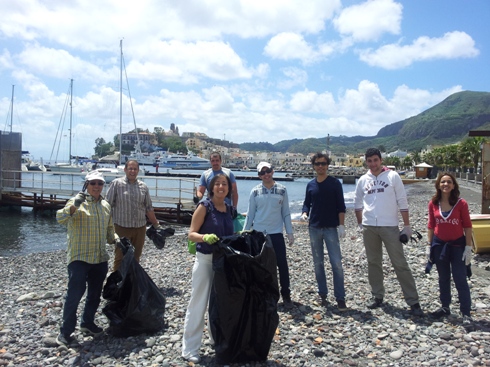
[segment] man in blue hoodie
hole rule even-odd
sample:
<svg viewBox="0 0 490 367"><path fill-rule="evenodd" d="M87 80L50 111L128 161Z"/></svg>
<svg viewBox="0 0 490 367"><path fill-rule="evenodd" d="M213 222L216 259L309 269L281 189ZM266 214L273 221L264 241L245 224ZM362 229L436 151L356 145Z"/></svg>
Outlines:
<svg viewBox="0 0 490 367"><path fill-rule="evenodd" d="M260 162L257 167L258 174L262 182L251 190L247 215L243 230L249 230L253 227L254 230L267 233L270 237L276 254L276 259L279 272L280 291L285 307L290 308L293 306L290 295L290 282L285 243L283 232L284 225L290 247L294 241L290 212L288 196L286 187L275 182L273 178L274 171L271 165L267 162Z"/></svg>

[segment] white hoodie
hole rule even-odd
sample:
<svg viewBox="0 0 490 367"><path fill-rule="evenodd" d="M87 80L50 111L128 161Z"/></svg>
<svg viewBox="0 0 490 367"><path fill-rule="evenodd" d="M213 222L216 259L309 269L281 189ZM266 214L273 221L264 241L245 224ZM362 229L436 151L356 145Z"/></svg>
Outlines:
<svg viewBox="0 0 490 367"><path fill-rule="evenodd" d="M359 179L356 187L355 204L355 212L362 211L362 224L369 226L398 226L399 222L398 215L398 210L401 212L408 212L408 204L405 189L402 181L397 172L384 168L382 172L376 177L369 171Z"/></svg>

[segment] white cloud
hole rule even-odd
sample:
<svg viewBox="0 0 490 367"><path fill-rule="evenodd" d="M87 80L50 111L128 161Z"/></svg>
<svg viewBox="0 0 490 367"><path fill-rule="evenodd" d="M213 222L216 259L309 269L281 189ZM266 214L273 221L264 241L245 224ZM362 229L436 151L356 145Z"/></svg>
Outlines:
<svg viewBox="0 0 490 367"><path fill-rule="evenodd" d="M276 86L280 89L290 89L297 86L304 86L308 80L308 76L305 70L300 69L295 67L288 67L281 70L286 79L279 80Z"/></svg>
<svg viewBox="0 0 490 367"><path fill-rule="evenodd" d="M414 41L411 45L402 46L397 44L385 45L374 51L370 50L365 50L360 53L360 59L372 66L376 66L388 69L398 69L406 67L418 61L424 61L442 59L468 58L475 57L479 54L479 50L475 47L475 43L471 36L464 32L455 31L446 33L443 37L439 38L420 37Z"/></svg>
<svg viewBox="0 0 490 367"><path fill-rule="evenodd" d="M392 0L369 0L357 5L353 5L342 10L338 17L333 20L333 24L339 33L345 36L350 37L357 42L374 41L378 39L385 33L396 34L400 34L400 27L402 16L403 5Z"/></svg>

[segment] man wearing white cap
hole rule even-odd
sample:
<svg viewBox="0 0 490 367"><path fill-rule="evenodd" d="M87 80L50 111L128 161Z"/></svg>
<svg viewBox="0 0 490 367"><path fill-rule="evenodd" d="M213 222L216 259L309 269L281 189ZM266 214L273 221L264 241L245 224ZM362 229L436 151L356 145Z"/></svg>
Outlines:
<svg viewBox="0 0 490 367"><path fill-rule="evenodd" d="M79 329L84 333L95 336L102 333L103 329L96 325L94 321L96 311L99 305L104 280L107 274L109 255L106 250L106 243L115 244L119 239L115 231L111 215L111 208L108 202L101 195L105 182L104 176L100 172L92 171L86 177L87 194L83 192L78 193L75 197L68 200L64 208L57 211L56 220L67 227L68 237L67 255L68 265L68 286L63 311L63 320L59 335L56 340L59 345L65 345L76 344L76 339L70 335L75 331L77 320L77 308L82 297L87 289L86 299Z"/></svg>
<svg viewBox="0 0 490 367"><path fill-rule="evenodd" d="M257 167L258 174L262 181L262 183L254 187L250 193L248 210L244 226L244 230L249 230L253 227L254 230L267 233L270 237L276 254L277 265L279 270L280 290L284 305L289 308L293 306L290 295L290 285L289 272L286 254L286 248L283 233L283 226L285 227L288 239L289 245L293 245L294 239L290 213L288 196L286 187L275 182L273 178L273 167L267 162L260 162Z"/></svg>

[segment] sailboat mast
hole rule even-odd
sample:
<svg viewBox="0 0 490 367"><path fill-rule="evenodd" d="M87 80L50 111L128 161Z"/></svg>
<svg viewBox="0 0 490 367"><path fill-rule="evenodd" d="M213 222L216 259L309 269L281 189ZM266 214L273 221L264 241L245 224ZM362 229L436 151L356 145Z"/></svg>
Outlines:
<svg viewBox="0 0 490 367"><path fill-rule="evenodd" d="M15 85L12 85L12 90L11 103L11 107L10 124L10 133L12 133L13 121L13 117L14 111L13 113L14 99L14 89Z"/></svg>
<svg viewBox="0 0 490 367"><path fill-rule="evenodd" d="M69 164L71 163L72 149L72 106L73 86L73 79L70 79L70 120L69 139L69 158L68 162Z"/></svg>
<svg viewBox="0 0 490 367"><path fill-rule="evenodd" d="M121 39L120 42L120 126L119 147L119 164L122 164L122 78L123 62L122 41Z"/></svg>

